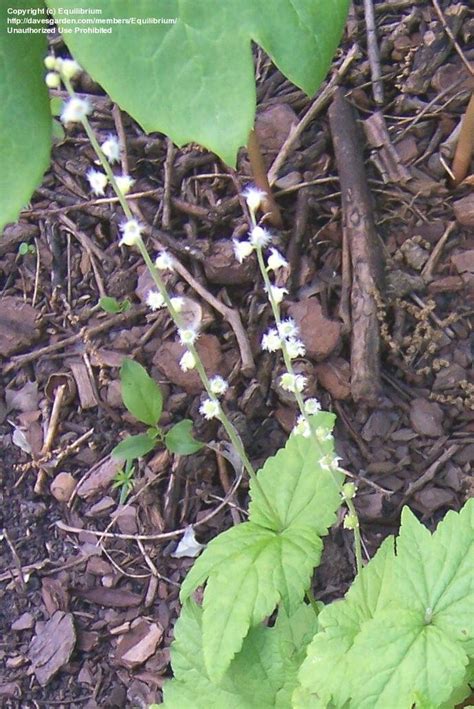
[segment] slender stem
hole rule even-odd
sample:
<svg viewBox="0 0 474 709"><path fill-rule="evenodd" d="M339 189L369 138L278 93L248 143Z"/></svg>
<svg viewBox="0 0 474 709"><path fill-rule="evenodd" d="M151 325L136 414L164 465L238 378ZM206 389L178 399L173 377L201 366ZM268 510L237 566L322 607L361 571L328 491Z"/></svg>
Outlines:
<svg viewBox="0 0 474 709"><path fill-rule="evenodd" d="M356 565L358 575L363 568L362 551L362 547L360 529L358 519L358 517L353 500L344 498L345 503L347 506L350 514L353 515L357 522L354 529L354 548L356 560Z"/></svg>

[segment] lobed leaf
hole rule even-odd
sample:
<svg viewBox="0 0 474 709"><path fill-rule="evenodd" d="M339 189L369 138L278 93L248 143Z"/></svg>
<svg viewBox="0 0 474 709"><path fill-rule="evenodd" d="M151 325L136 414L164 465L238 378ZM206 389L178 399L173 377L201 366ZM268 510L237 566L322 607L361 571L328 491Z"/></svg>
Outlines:
<svg viewBox="0 0 474 709"><path fill-rule="evenodd" d="M21 209L26 206L34 190L40 183L49 164L52 129L48 94L44 81L43 58L47 49L46 35L37 34L7 34L6 15L3 16L4 25L0 37L0 163L0 233L7 223L15 221ZM8 7L19 8L40 7L42 3L19 0L10 0Z"/></svg>
<svg viewBox="0 0 474 709"><path fill-rule="evenodd" d="M334 458L334 438L318 443L313 437L309 438L292 434L284 447L267 460L258 474L258 487L252 481L250 486L251 502L249 508L249 520L266 527L277 530L287 528L292 525L309 525L319 535L327 534L327 529L335 522L336 512L340 505L340 487L344 477L343 473L326 470L317 462L324 457ZM335 416L323 411L311 417L312 425L328 433L332 431L335 420ZM270 501L272 507L277 513L278 521L270 514L266 500Z"/></svg>
<svg viewBox="0 0 474 709"><path fill-rule="evenodd" d="M175 640L171 649L172 660L175 678L164 685L164 706L170 709L177 707L185 709L207 709L211 707L230 707L238 709L252 709L257 706L261 709L285 708L289 706L291 692L296 682L296 675L301 656L308 641L316 631L317 619L310 607L301 604L291 617L280 608L275 626L271 628L260 625L252 629L244 641L242 651L219 682L210 681L206 671L202 643L202 609L189 599L184 605L181 615L175 627Z"/></svg>
<svg viewBox="0 0 474 709"><path fill-rule="evenodd" d="M316 702L334 702L336 707L343 707L349 699L351 707L376 709L389 706L395 709L410 709L412 705L440 707L455 697L468 696L467 673L468 656L472 654L474 600L472 586L474 501L470 500L459 513L449 512L432 536L407 507L403 510L401 527L394 555L391 540L387 540L356 581L344 600L326 607L320 615L320 630L310 645L299 675L302 688L295 693L295 705L303 707L309 696Z"/></svg>
<svg viewBox="0 0 474 709"><path fill-rule="evenodd" d="M160 388L141 365L133 360L129 359L125 359L120 369L121 391L124 404L130 413L140 421L151 426L155 426L161 417L163 400Z"/></svg>
<svg viewBox="0 0 474 709"><path fill-rule="evenodd" d="M111 98L139 122L146 132L159 131L165 133L179 146L189 142L197 142L215 152L228 164L235 165L237 150L245 144L254 122L256 96L251 41L255 41L267 51L281 71L308 94L312 94L325 76L341 36L348 7L348 0L244 0L135 0L132 9L129 0L101 0L101 19L156 18L155 24L113 24L111 34L92 35L66 32L68 25L62 25L60 16L56 16L65 41L77 60L104 88ZM77 6L77 0L47 0L48 7L70 9ZM97 2L83 0L80 7L96 9ZM161 17L172 23L160 23Z"/></svg>

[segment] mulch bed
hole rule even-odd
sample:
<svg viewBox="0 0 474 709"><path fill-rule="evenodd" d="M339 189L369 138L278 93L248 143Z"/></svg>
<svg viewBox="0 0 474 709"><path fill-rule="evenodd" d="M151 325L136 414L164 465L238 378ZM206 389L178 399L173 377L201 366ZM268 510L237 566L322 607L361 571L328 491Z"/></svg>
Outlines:
<svg viewBox="0 0 474 709"><path fill-rule="evenodd" d="M4 707L143 707L160 700L162 683L170 676L169 649L179 607L178 588L193 560L172 556L185 527L193 523L201 543L246 518L247 481L232 492L235 470L220 450L226 436L219 426L200 417L201 390L192 373L184 374L176 364L181 350L165 312L151 313L143 304L151 283L136 252L118 246L121 211L113 199L92 199L84 176L95 158L80 129L74 129L54 148L51 168L18 224L7 227L0 243L0 350L3 354L0 407L2 544L0 582L1 663L0 702ZM308 353L296 367L309 378L309 391L337 415L336 448L360 488L357 500L366 554L370 558L386 535L397 531L401 507L407 503L431 529L449 508L458 510L473 491L471 468L474 455L474 379L472 375L472 316L474 312L474 195L470 185L451 188L445 167L452 157L452 136L474 87L474 80L448 38L431 2L394 2L375 5L384 93L374 102L361 3L352 13L326 96L282 162L274 190L285 226L273 238L291 264L279 283L290 291L284 308L299 322ZM193 145L177 150L162 134L145 135L126 114L120 115L89 77L83 76L77 90L88 94L94 106L93 126L103 140L110 132L126 135L127 159L142 220L149 225L148 248L168 247L183 266L167 277L171 292L189 297L190 317L201 317L204 324L199 346L209 372L227 376L231 384L224 401L257 467L283 444L297 414L291 398L277 385L281 367L278 356L260 351L260 339L272 320L253 260L235 262L231 239L247 232L240 191L252 181L247 154L242 150L236 173L223 166L213 155ZM121 405L118 369L125 356L139 360L161 385L165 400L163 426L191 417L196 437L215 444L186 459L158 450L136 466L134 491L124 507L112 485L118 466L108 455L124 434L144 432ZM292 127L296 126L314 102L289 83L257 47L258 87L257 133L268 168L272 165ZM355 574L350 535L339 522L326 540L323 562L315 577L315 596L326 602L343 595ZM466 6L453 19L449 2L444 12L465 59L473 61L474 18ZM96 306L103 295L131 300L130 310L111 316ZM66 386L49 446L44 444L60 383ZM17 249L23 241L35 248L21 257Z"/></svg>

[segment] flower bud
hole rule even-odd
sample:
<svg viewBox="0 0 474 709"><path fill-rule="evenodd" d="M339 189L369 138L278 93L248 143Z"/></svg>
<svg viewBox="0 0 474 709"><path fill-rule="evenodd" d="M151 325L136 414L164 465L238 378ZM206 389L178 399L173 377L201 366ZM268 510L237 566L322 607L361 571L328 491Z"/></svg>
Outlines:
<svg viewBox="0 0 474 709"><path fill-rule="evenodd" d="M82 70L79 64L75 60L69 59L63 59L60 64L59 70L61 74L61 76L68 80L72 79Z"/></svg>
<svg viewBox="0 0 474 709"><path fill-rule="evenodd" d="M52 89L56 89L60 87L60 75L53 71L51 71L46 74L45 78L45 82L48 87Z"/></svg>
<svg viewBox="0 0 474 709"><path fill-rule="evenodd" d="M127 175L121 175L119 176L115 176L115 180L120 191L124 195L128 194L135 181L134 179Z"/></svg>
<svg viewBox="0 0 474 709"><path fill-rule="evenodd" d="M111 164L119 161L120 157L120 148L119 143L117 137L113 135L109 135L107 139L101 144L101 148L104 154L108 159Z"/></svg>
<svg viewBox="0 0 474 709"><path fill-rule="evenodd" d="M131 219L122 224L120 228L122 232L122 237L119 243L120 245L133 246L137 244L140 238L143 231L143 226L135 219Z"/></svg>
<svg viewBox="0 0 474 709"><path fill-rule="evenodd" d="M349 500L353 499L356 495L356 493L357 489L355 484L351 482L352 483L345 483L342 488L341 494L342 494L343 499L348 500Z"/></svg>
<svg viewBox="0 0 474 709"><path fill-rule="evenodd" d="M344 518L343 525L345 529L352 530L358 529L359 525L358 519L356 515L351 513L352 514L347 514Z"/></svg>
<svg viewBox="0 0 474 709"><path fill-rule="evenodd" d="M50 71L55 69L56 67L56 57L52 55L47 55L44 59L44 64L46 68Z"/></svg>
<svg viewBox="0 0 474 709"><path fill-rule="evenodd" d="M94 194L99 195L104 195L104 191L106 186L107 186L108 180L107 176L102 172L91 169L87 172L86 176L89 183Z"/></svg>

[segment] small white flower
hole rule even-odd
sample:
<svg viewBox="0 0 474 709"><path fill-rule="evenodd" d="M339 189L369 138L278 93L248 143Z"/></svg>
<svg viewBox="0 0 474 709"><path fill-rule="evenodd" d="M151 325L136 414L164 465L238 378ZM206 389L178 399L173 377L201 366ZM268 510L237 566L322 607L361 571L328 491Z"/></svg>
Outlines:
<svg viewBox="0 0 474 709"><path fill-rule="evenodd" d="M315 398L308 398L304 403L304 409L306 413L306 414L311 415L315 414L321 410L321 405L319 401Z"/></svg>
<svg viewBox="0 0 474 709"><path fill-rule="evenodd" d="M93 170L95 169L90 169L86 175L87 179L94 194L99 195L104 195L104 190L107 185L108 181L107 175L99 171Z"/></svg>
<svg viewBox="0 0 474 709"><path fill-rule="evenodd" d="M182 356L179 363L181 369L185 372L189 370L194 369L196 362L194 355L190 351L186 351Z"/></svg>
<svg viewBox="0 0 474 709"><path fill-rule="evenodd" d="M295 321L291 317L283 320L277 325L278 333L282 339L297 338L299 331Z"/></svg>
<svg viewBox="0 0 474 709"><path fill-rule="evenodd" d="M214 418L219 417L221 412L221 408L219 402L208 398L201 405L199 410L202 415L208 420Z"/></svg>
<svg viewBox="0 0 474 709"><path fill-rule="evenodd" d="M119 243L121 245L134 246L138 241L140 237L143 230L143 226L135 219L131 219L122 224L120 228L122 232L122 238Z"/></svg>
<svg viewBox="0 0 474 709"><path fill-rule="evenodd" d="M270 352L274 352L281 349L281 340L276 329L272 328L268 330L268 332L263 335L261 345L262 349Z"/></svg>
<svg viewBox="0 0 474 709"><path fill-rule="evenodd" d="M56 57L52 55L47 55L44 59L44 64L46 68L46 69L50 70L50 71L55 69L56 67Z"/></svg>
<svg viewBox="0 0 474 709"><path fill-rule="evenodd" d="M181 312L184 306L185 302L183 297L177 296L178 297L174 297L170 298L170 301L174 309L177 313Z"/></svg>
<svg viewBox="0 0 474 709"><path fill-rule="evenodd" d="M150 290L147 295L146 302L150 309L154 311L164 307L165 303L164 299L162 295L159 291L155 290Z"/></svg>
<svg viewBox="0 0 474 709"><path fill-rule="evenodd" d="M59 63L56 60L56 66L60 68L58 69L63 77L70 80L72 79L82 70L80 66L75 60L67 59L62 59Z"/></svg>
<svg viewBox="0 0 474 709"><path fill-rule="evenodd" d="M280 384L282 388L290 392L296 393L297 392L302 392L307 382L307 378L302 375L294 374L288 373L290 372L285 372L280 379Z"/></svg>
<svg viewBox="0 0 474 709"><path fill-rule="evenodd" d="M162 250L158 255L155 260L155 266L160 270L173 270L174 265L174 261L172 256L165 250Z"/></svg>
<svg viewBox="0 0 474 709"><path fill-rule="evenodd" d="M109 134L106 140L101 144L101 148L103 152L108 159L110 163L118 162L120 158L120 148L118 140L116 136Z"/></svg>
<svg viewBox="0 0 474 709"><path fill-rule="evenodd" d="M77 97L74 97L65 103L60 117L62 122L65 124L76 122L81 122L85 119L87 115L91 113L92 108L88 100Z"/></svg>
<svg viewBox="0 0 474 709"><path fill-rule="evenodd" d="M311 437L311 429L308 422L303 415L300 415L297 420L295 427L293 429L293 433L296 435L300 435L306 438Z"/></svg>
<svg viewBox="0 0 474 709"><path fill-rule="evenodd" d="M45 82L49 89L50 88L55 89L59 88L60 84L60 75L53 71L46 73L45 80Z"/></svg>
<svg viewBox="0 0 474 709"><path fill-rule="evenodd" d="M279 269L283 267L287 267L288 263L284 257L280 253L276 248L270 248L271 254L268 258L267 263L267 269L272 270L276 272Z"/></svg>
<svg viewBox="0 0 474 709"><path fill-rule="evenodd" d="M257 225L252 230L250 233L250 243L255 247L265 248L271 241L271 234L265 229Z"/></svg>
<svg viewBox="0 0 474 709"><path fill-rule="evenodd" d="M216 376L212 377L209 382L211 391L214 394L218 396L222 395L226 392L228 388L228 384L226 380L217 374Z"/></svg>
<svg viewBox="0 0 474 709"><path fill-rule="evenodd" d="M319 460L320 467L326 470L336 472L339 468L339 462L342 458L328 454L324 456Z"/></svg>
<svg viewBox="0 0 474 709"><path fill-rule="evenodd" d="M261 205L262 201L266 196L266 192L263 191L258 188L254 187L248 187L243 193L248 207L251 212L254 213L258 210Z"/></svg>
<svg viewBox="0 0 474 709"><path fill-rule="evenodd" d="M323 443L323 442L332 440L332 435L330 430L326 429L323 427L317 427L315 431L315 435L319 442Z"/></svg>
<svg viewBox="0 0 474 709"><path fill-rule="evenodd" d="M294 338L290 338L290 339L286 341L286 348L288 355L290 359L294 359L297 357L304 356L306 351L305 347L302 341Z"/></svg>
<svg viewBox="0 0 474 709"><path fill-rule="evenodd" d="M250 242L245 240L240 242L234 239L233 241L234 247L234 253L237 260L241 263L245 260L244 259L251 255L254 249L254 247Z"/></svg>
<svg viewBox="0 0 474 709"><path fill-rule="evenodd" d="M189 328L185 328L183 329L178 329L178 333L180 340L181 344L185 345L194 344L198 337L198 333L195 329Z"/></svg>
<svg viewBox="0 0 474 709"><path fill-rule="evenodd" d="M119 176L115 176L115 180L120 191L124 195L128 194L135 181L134 179L127 175L121 175Z"/></svg>
<svg viewBox="0 0 474 709"><path fill-rule="evenodd" d="M276 304L280 304L283 300L285 294L288 294L288 290L285 288L280 287L272 285L270 287L270 292L271 296ZM265 289L267 293L268 293L267 289Z"/></svg>

